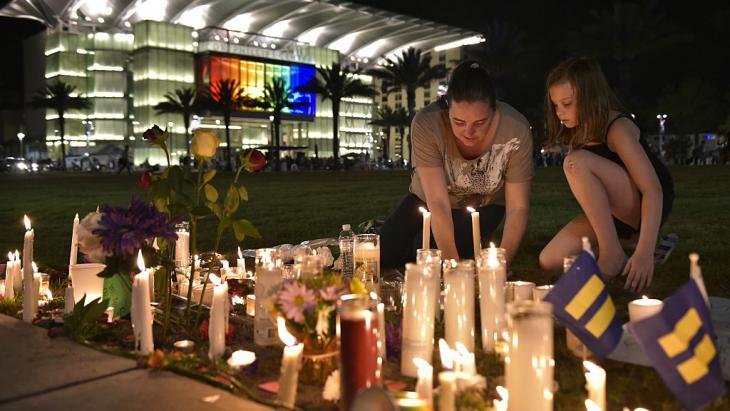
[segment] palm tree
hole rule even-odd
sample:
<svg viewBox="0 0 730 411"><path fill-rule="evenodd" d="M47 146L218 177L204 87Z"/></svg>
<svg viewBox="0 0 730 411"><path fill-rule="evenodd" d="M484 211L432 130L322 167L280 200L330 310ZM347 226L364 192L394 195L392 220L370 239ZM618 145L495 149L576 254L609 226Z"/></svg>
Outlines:
<svg viewBox="0 0 730 411"><path fill-rule="evenodd" d="M173 92L169 92L164 96L165 100L157 104L154 108L158 114L182 114L185 131L185 137L186 149L188 158L191 157L189 132L191 116L199 111L201 107L201 103L197 96L196 90L190 87L177 89Z"/></svg>
<svg viewBox="0 0 730 411"><path fill-rule="evenodd" d="M297 91L315 93L320 95L324 101L328 99L332 101L333 126L333 155L336 165L339 157L339 141L338 137L340 104L342 99L355 96L374 97L378 92L371 86L364 84L361 80L354 77L353 73L336 63L329 67L317 67L317 75L306 84L297 88Z"/></svg>
<svg viewBox="0 0 730 411"><path fill-rule="evenodd" d="M403 152L404 148L405 128L410 126L411 121L408 113L404 107L400 107L393 112L393 126L397 128L400 136L400 158L404 160L405 158ZM409 153L408 164L411 164L411 157L410 153L411 147L411 141L408 137Z"/></svg>
<svg viewBox="0 0 730 411"><path fill-rule="evenodd" d="M213 110L218 112L223 116L224 120L226 140L226 166L228 170L232 170L231 142L230 139L230 126L231 116L233 112L242 109L240 108L251 99L243 93L243 89L237 80L231 79L222 79L211 85L210 96L210 103Z"/></svg>
<svg viewBox="0 0 730 411"><path fill-rule="evenodd" d="M65 149L65 114L70 110L81 110L90 108L91 104L90 99L75 94L76 87L59 80L53 83L44 87L38 91L31 101L30 105L35 108L43 108L55 110L58 115L58 121L61 143L62 165L62 169L66 170L66 164L65 160L66 156Z"/></svg>
<svg viewBox="0 0 730 411"><path fill-rule="evenodd" d="M385 132L385 137L383 143L382 158L387 161L389 158L389 152L391 132L391 127L395 125L394 118L394 110L390 106L384 105L379 107L374 118L369 123L369 124L381 127Z"/></svg>
<svg viewBox="0 0 730 411"><path fill-rule="evenodd" d="M415 115L415 96L416 90L420 87L428 86L432 80L445 77L447 72L445 66L442 64L431 66L431 59L429 54L423 54L421 50L410 47L394 59L387 58L385 66L370 70L369 73L379 78L383 81L383 90L388 94L394 91L399 91L406 88L408 116L408 123L409 125ZM410 133L409 131L408 142L410 148Z"/></svg>
<svg viewBox="0 0 730 411"><path fill-rule="evenodd" d="M284 78L278 77L273 79L270 83L265 84L263 99L259 102L258 106L267 110L273 111L273 143L275 147L275 165L276 171L280 171L280 129L282 113L287 109L291 110L308 105L308 103L300 101L299 102L293 101L292 91L285 83Z"/></svg>

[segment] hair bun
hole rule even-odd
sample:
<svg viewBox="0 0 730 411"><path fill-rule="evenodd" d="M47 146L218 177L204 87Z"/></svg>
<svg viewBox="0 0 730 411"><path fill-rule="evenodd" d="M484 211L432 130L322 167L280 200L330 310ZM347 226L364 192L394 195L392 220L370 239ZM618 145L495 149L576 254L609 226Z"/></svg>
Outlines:
<svg viewBox="0 0 730 411"><path fill-rule="evenodd" d="M477 69L480 68L480 64L478 62L474 62L470 64L469 68L473 69Z"/></svg>

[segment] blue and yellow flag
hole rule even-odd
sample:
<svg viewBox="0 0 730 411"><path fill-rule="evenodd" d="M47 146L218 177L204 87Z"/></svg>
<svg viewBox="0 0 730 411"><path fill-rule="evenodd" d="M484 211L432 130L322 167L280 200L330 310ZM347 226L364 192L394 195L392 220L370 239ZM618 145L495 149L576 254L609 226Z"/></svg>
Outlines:
<svg viewBox="0 0 730 411"><path fill-rule="evenodd" d="M658 314L630 324L630 330L637 340L642 350L647 356L665 383L685 409L696 410L724 395L725 389L720 360L709 310L696 282L691 280L665 300L662 311Z"/></svg>
<svg viewBox="0 0 730 411"><path fill-rule="evenodd" d="M609 355L617 346L621 338L623 330L612 300L596 262L592 255L584 251L579 254L571 267L560 279L544 300L553 304L555 316L593 353L598 357L602 359Z"/></svg>

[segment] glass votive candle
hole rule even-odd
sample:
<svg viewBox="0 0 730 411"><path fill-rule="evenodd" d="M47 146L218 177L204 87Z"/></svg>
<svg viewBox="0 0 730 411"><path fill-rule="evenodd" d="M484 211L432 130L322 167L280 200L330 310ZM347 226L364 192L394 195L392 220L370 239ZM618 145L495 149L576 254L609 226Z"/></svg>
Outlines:
<svg viewBox="0 0 730 411"><path fill-rule="evenodd" d="M533 291L533 297L535 302L541 302L548 293L552 290L554 286L552 285L540 285L542 286L537 286Z"/></svg>
<svg viewBox="0 0 730 411"><path fill-rule="evenodd" d="M186 352L191 352L194 348L195 344L194 341L188 340L179 340L181 341L176 341L174 344L175 349L179 351Z"/></svg>
<svg viewBox="0 0 730 411"><path fill-rule="evenodd" d="M233 352L231 356L227 361L228 365L232 367L239 368L243 368L248 366L252 364L256 361L256 355L254 352L243 350L238 350Z"/></svg>
<svg viewBox="0 0 730 411"><path fill-rule="evenodd" d="M299 255L295 257L295 261L293 267L293 272L294 278L299 279L315 278L320 277L323 275L324 266L322 257L317 255Z"/></svg>
<svg viewBox="0 0 730 411"><path fill-rule="evenodd" d="M256 297L254 294L250 294L246 296L246 313L248 316L255 317L256 307Z"/></svg>

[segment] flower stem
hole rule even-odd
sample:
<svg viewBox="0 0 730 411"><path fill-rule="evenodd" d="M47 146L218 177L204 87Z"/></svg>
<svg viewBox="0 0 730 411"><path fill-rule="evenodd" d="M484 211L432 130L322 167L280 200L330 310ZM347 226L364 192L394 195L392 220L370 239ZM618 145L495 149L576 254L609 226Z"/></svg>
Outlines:
<svg viewBox="0 0 730 411"><path fill-rule="evenodd" d="M194 259L191 259L190 274L185 313L186 325L190 326L190 311L192 295L195 267ZM198 207L200 203L200 199L203 177L203 172L205 165L205 161L201 159L198 164L198 173L194 196L194 207ZM191 214L190 249L193 255L197 255L197 218L192 212Z"/></svg>

